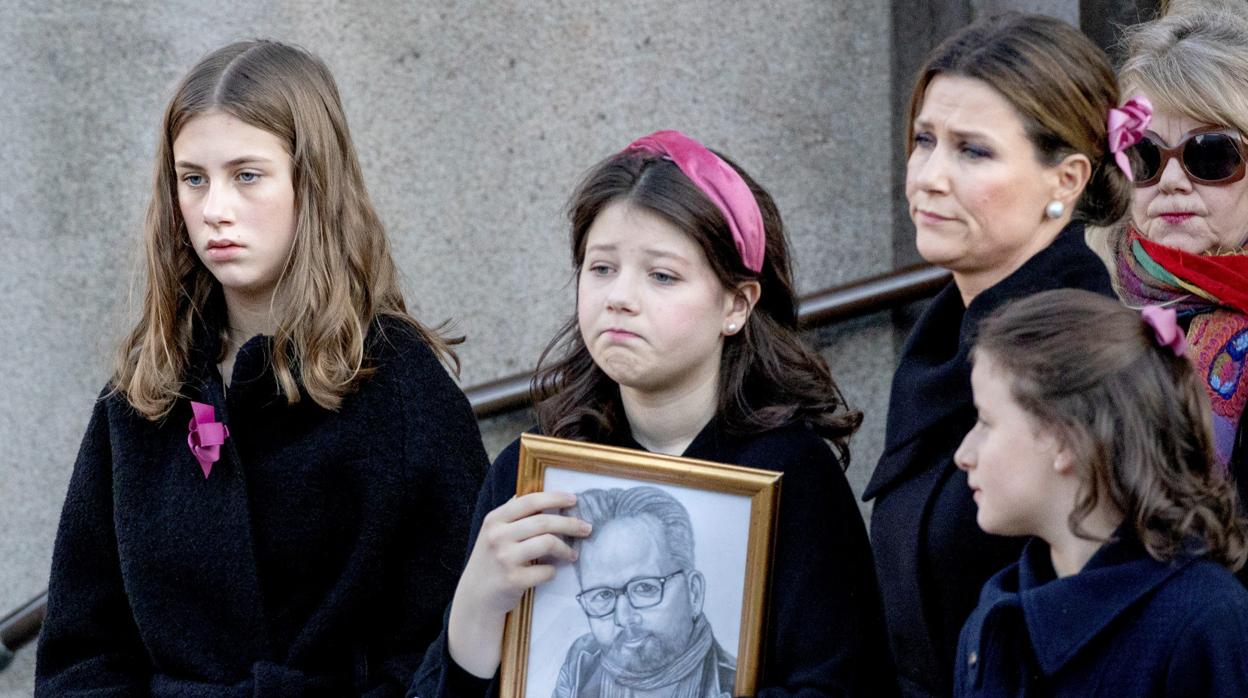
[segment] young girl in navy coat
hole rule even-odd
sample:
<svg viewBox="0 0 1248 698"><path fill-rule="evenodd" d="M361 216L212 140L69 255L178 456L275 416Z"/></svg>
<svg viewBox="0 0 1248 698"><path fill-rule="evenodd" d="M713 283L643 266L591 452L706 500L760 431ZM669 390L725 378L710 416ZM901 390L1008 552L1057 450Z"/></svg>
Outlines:
<svg viewBox="0 0 1248 698"><path fill-rule="evenodd" d="M1248 695L1248 594L1232 575L1248 554L1233 487L1222 475L1214 454L1208 401L1185 353L1184 337L1172 310L1149 306L1142 314L1088 291L1064 290L1037 294L1008 307L981 324L973 355L972 387L979 419L956 453L978 506L977 522L986 532L1031 537L1019 562L990 578L961 633L954 693L960 696L1022 696L1027 695L1232 697Z"/></svg>
<svg viewBox="0 0 1248 698"><path fill-rule="evenodd" d="M771 197L738 167L678 132L662 131L643 138L591 169L570 203L572 254L578 280L576 313L549 346L534 381L539 429L545 434L784 472L773 561L771 596L759 695L886 695L894 689L882 633L881 612L865 528L842 470L848 458L847 442L861 417L847 408L824 362L801 343L796 330L796 303L781 219ZM574 554L567 541L590 533L576 517L541 515L576 503L570 493L544 492L515 497L518 441L496 458L477 503L471 552L448 613L447 630L427 655L410 694L422 696L491 696L499 663L504 619L527 589L554 577L553 561L567 562ZM675 676L692 694L703 695L688 677ZM598 689L631 694L632 688L615 683Z"/></svg>
<svg viewBox="0 0 1248 698"><path fill-rule="evenodd" d="M116 369L94 410L71 480L53 554L47 616L38 647L36 690L38 696L401 696L427 645L436 637L461 564L471 509L486 463L474 416L439 360L451 356L445 341L407 314L382 226L369 201L333 78L321 61L301 50L266 40L233 44L204 57L181 82L165 112L158 143L154 189L144 228L147 279L141 318L122 345Z"/></svg>

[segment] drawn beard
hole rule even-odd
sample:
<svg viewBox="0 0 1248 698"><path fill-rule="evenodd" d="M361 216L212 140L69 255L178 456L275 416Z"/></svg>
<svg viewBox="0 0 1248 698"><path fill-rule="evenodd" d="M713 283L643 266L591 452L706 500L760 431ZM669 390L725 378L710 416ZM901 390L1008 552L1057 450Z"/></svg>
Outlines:
<svg viewBox="0 0 1248 698"><path fill-rule="evenodd" d="M641 630L631 635L626 631L621 631L614 639L611 646L607 651L613 663L626 670L641 673L657 673L680 654L681 648L648 631ZM626 642L637 639L639 635L643 637L639 645L625 646Z"/></svg>

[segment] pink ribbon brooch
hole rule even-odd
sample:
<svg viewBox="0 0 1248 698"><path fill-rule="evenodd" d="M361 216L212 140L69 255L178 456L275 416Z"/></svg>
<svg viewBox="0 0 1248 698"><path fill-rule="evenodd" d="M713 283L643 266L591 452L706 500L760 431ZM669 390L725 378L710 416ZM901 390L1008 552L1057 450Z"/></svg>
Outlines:
<svg viewBox="0 0 1248 698"><path fill-rule="evenodd" d="M191 401L193 417L189 424L188 445L193 455L199 463L205 478L209 476L213 465L220 457L221 446L229 435L228 427L222 423L215 421L215 409L212 405Z"/></svg>
<svg viewBox="0 0 1248 698"><path fill-rule="evenodd" d="M1126 150L1141 140L1151 120L1153 108L1149 100L1143 96L1130 98L1119 108L1110 108L1107 119L1109 151L1114 154L1115 160L1129 181L1135 181Z"/></svg>
<svg viewBox="0 0 1248 698"><path fill-rule="evenodd" d="M1184 333L1177 323L1177 315L1175 309L1153 305L1143 307L1141 313L1143 320L1154 330L1156 342L1161 346L1169 348L1176 357L1182 357L1186 351L1186 342Z"/></svg>

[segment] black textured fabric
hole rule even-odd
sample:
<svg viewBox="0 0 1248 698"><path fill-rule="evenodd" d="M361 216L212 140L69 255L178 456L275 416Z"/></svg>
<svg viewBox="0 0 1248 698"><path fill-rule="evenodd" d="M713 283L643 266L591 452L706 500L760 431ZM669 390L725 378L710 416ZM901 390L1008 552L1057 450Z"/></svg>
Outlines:
<svg viewBox="0 0 1248 698"><path fill-rule="evenodd" d="M183 398L166 419L154 423L138 415L121 396L104 396L97 403L71 479L54 551L47 616L38 646L37 696L401 696L426 647L437 634L460 567L473 500L487 462L471 407L429 348L403 323L385 320L370 332L367 354L374 373L332 413L306 399L291 407L279 395L268 363L269 339L255 337L240 349L227 399L214 363L218 344L211 331L201 330ZM191 400L212 404L231 434L207 479L186 444Z"/></svg>
<svg viewBox="0 0 1248 698"><path fill-rule="evenodd" d="M894 678L883 636L883 621L865 527L837 458L825 442L803 425L793 425L752 436L740 437L726 434L712 421L693 441L683 456L782 472L780 507L773 559L763 670L756 696L779 698L783 696L889 696L894 694ZM408 696L474 698L497 695L495 681L478 679L464 672L447 654L445 630L427 654ZM470 538L474 542L484 516L515 494L519 444L517 440L496 458L479 497ZM616 445L637 449L641 446L629 439Z"/></svg>
<svg viewBox="0 0 1248 698"><path fill-rule="evenodd" d="M966 308L954 283L940 292L920 318L904 346L890 394L885 449L863 498L874 501L871 536L887 621L889 640L904 696L945 696L950 692L958 633L989 576L1017 559L1024 541L983 534L975 522L976 510L964 473L954 466L952 455L977 418L971 396L969 355L976 326L985 317L1012 300L1057 288L1076 288L1114 296L1105 265L1085 244L1083 226L1076 222L1067 226L1049 247L1035 255L1010 276L976 296Z"/></svg>

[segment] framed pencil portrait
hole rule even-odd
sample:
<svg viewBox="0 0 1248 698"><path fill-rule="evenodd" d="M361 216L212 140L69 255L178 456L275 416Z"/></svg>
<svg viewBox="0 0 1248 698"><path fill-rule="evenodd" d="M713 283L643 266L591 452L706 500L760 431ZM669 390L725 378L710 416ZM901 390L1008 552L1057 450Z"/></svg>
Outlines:
<svg viewBox="0 0 1248 698"><path fill-rule="evenodd" d="M588 538L571 542L578 555L574 563L557 563L555 579L528 591L506 620L500 678L501 698L578 698L590 695L608 698L632 691L649 691L661 696L708 695L745 696L755 693L760 670L771 553L780 494L781 473L526 434L521 439L517 494L556 490L576 493L576 506L561 513L588 521L593 528Z"/></svg>

